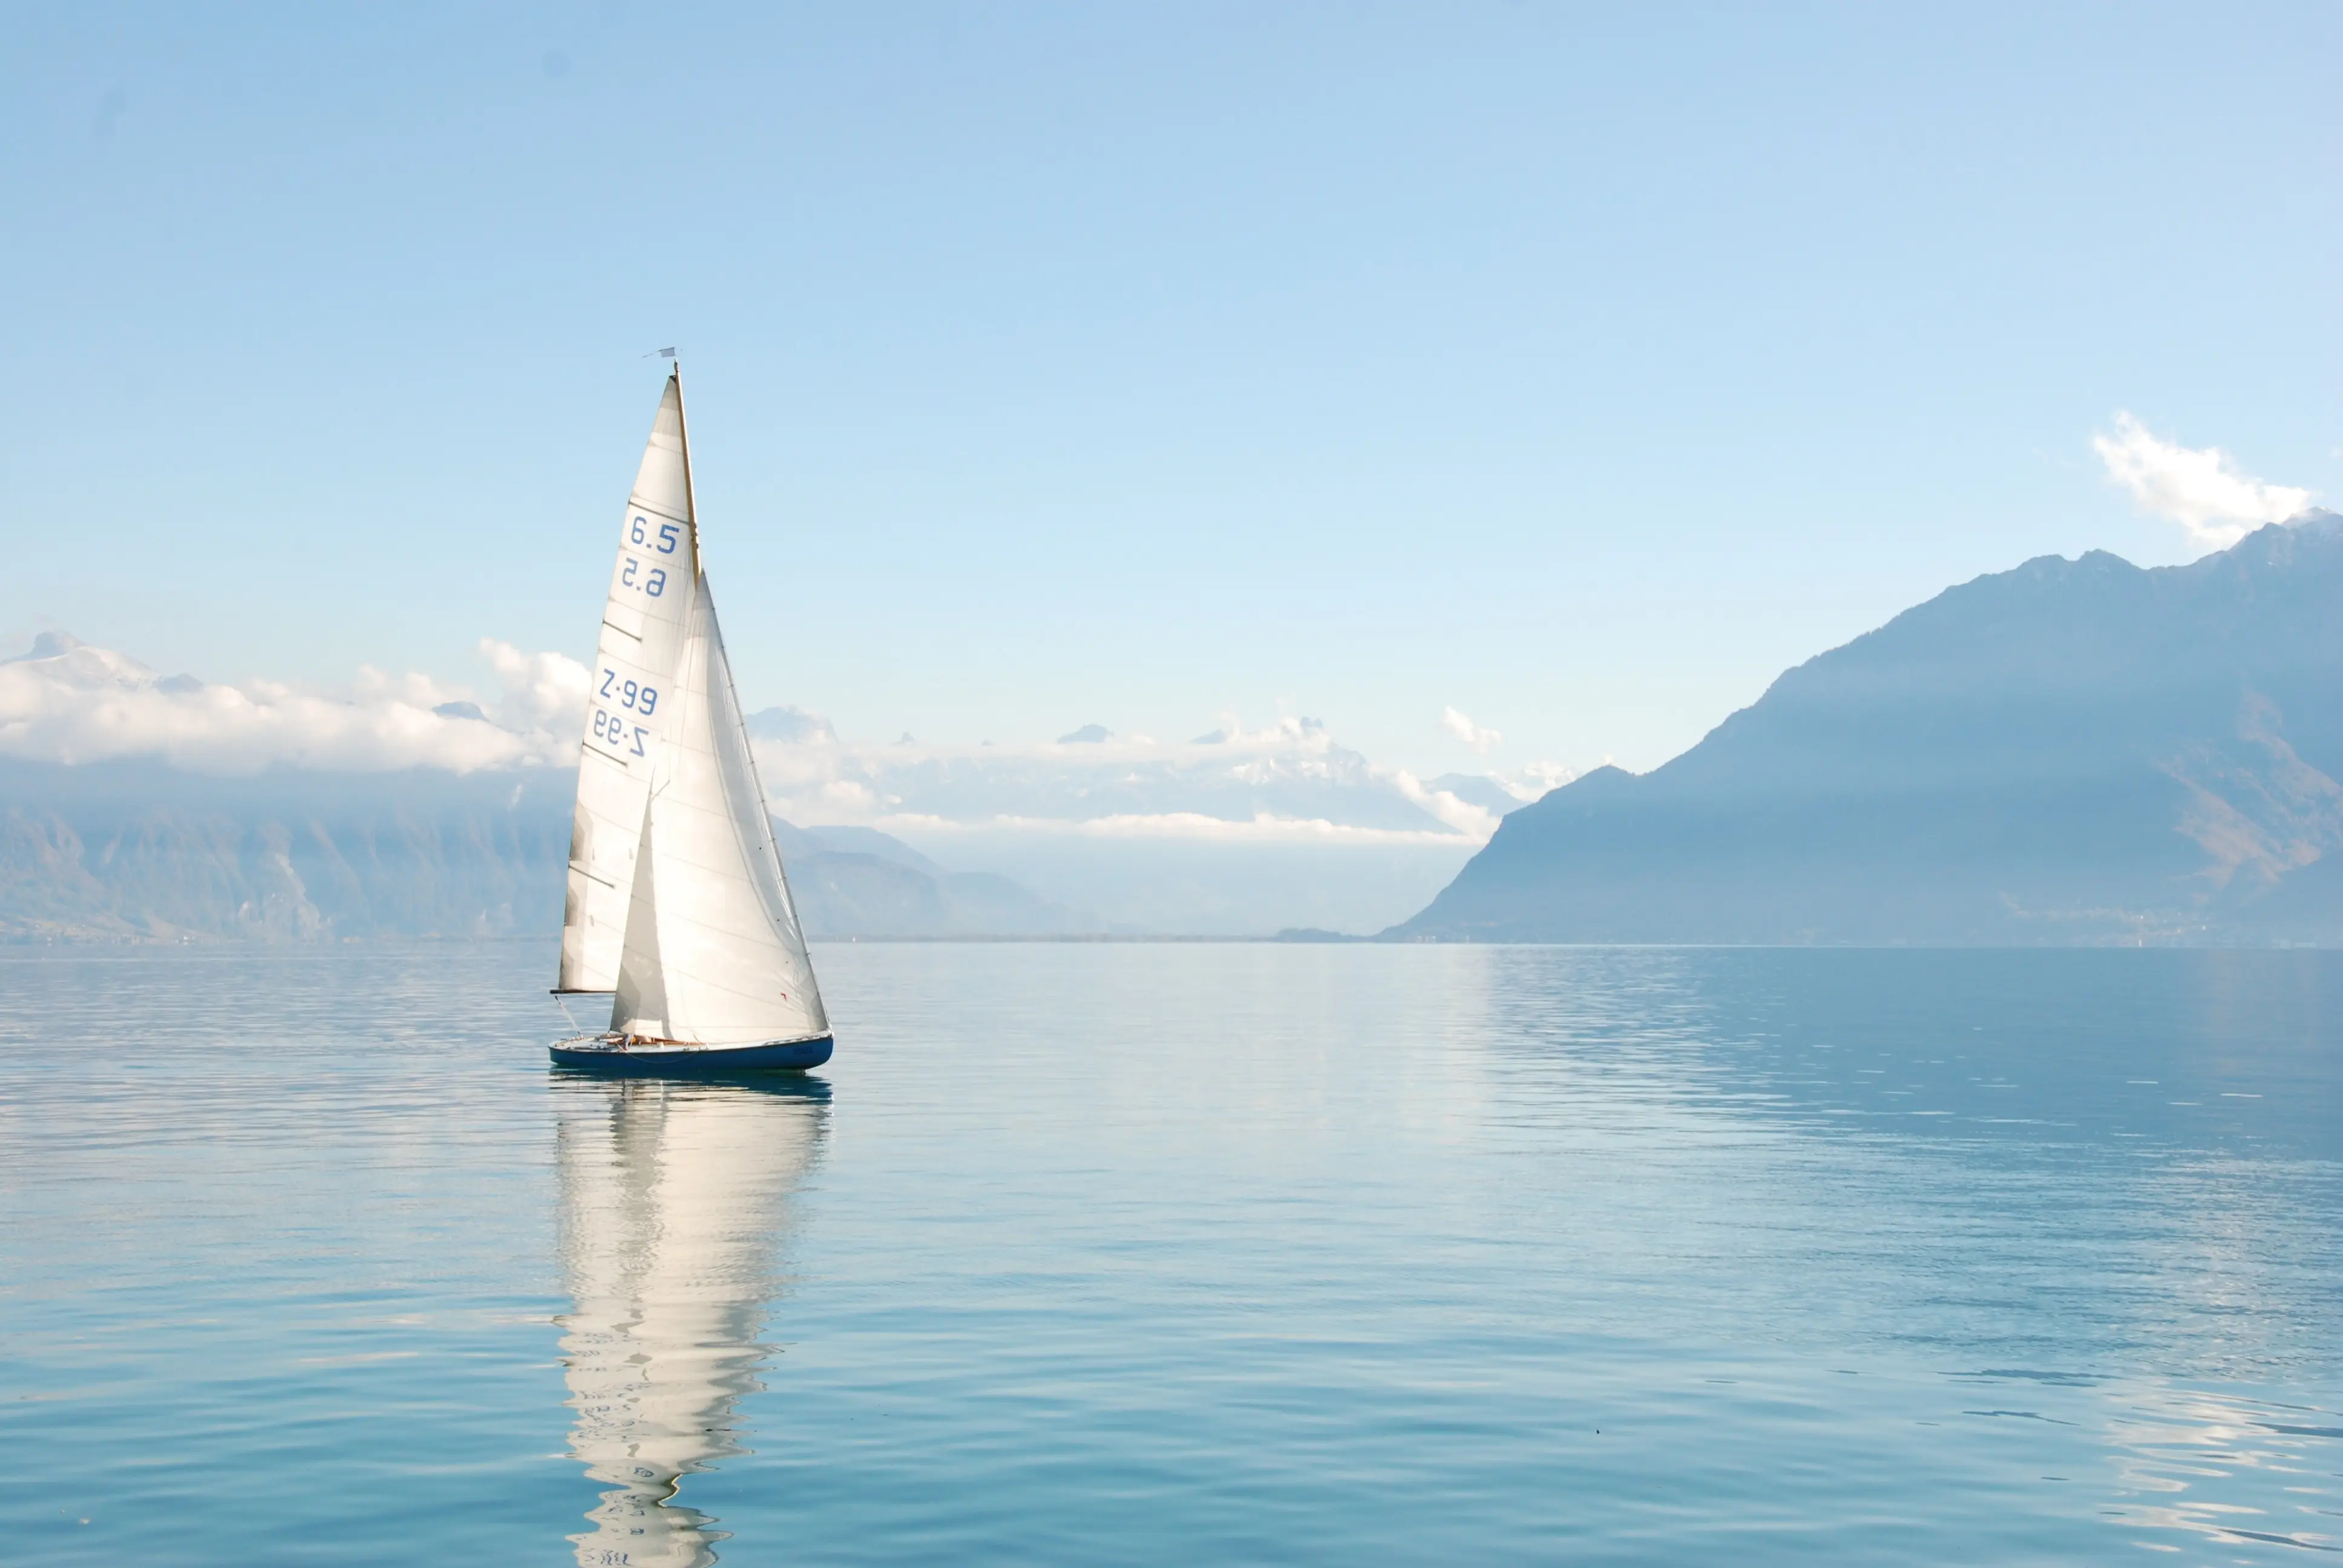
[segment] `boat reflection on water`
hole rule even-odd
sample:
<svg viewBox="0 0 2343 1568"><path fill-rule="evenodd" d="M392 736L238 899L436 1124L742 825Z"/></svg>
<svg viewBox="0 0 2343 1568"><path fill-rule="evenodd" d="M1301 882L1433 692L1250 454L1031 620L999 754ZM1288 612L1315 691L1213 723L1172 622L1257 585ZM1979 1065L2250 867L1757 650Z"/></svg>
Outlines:
<svg viewBox="0 0 2343 1568"><path fill-rule="evenodd" d="M826 1124L829 1087L816 1080L679 1081L555 1074L564 1268L574 1310L558 1321L573 1421L570 1452L607 1491L588 1516L595 1530L572 1538L580 1565L677 1568L716 1562L714 1520L674 1500L682 1477L742 1451L734 1406L751 1389L768 1348L759 1341L778 1283L779 1255L792 1195L815 1158Z"/></svg>

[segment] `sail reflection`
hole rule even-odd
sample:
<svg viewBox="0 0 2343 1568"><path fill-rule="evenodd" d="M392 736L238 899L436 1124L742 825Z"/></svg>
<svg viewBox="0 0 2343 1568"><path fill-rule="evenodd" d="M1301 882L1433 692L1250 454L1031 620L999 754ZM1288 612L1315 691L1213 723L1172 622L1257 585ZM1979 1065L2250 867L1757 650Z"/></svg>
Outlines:
<svg viewBox="0 0 2343 1568"><path fill-rule="evenodd" d="M571 1452L607 1490L588 1515L594 1531L572 1537L578 1564L679 1568L716 1562L714 1520L674 1500L682 1477L742 1451L734 1406L751 1389L767 1348L760 1342L792 1195L815 1157L826 1125L828 1088L817 1081L699 1082L576 1078L556 1077L563 1260L573 1311L558 1321L571 1410Z"/></svg>

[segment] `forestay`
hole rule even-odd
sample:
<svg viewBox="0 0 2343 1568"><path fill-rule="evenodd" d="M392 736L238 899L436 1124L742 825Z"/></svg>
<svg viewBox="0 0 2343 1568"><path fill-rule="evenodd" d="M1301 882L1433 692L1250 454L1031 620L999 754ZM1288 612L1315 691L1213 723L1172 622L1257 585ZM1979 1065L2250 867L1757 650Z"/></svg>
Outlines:
<svg viewBox="0 0 2343 1568"><path fill-rule="evenodd" d="M649 810L641 819L611 1030L625 1036L716 1046L816 1039L830 1030L782 869L705 575L696 581L682 656L672 682L673 721L657 752Z"/></svg>
<svg viewBox="0 0 2343 1568"><path fill-rule="evenodd" d="M568 869L558 990L610 991L616 985L651 775L674 711L671 676L679 664L699 567L679 377L669 377L629 499L601 626L581 760Z"/></svg>

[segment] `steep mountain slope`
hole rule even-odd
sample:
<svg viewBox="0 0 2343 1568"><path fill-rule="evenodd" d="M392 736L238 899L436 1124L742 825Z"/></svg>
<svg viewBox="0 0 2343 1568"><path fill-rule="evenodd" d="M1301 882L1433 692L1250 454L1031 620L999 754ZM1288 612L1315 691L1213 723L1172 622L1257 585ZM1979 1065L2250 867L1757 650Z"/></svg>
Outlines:
<svg viewBox="0 0 2343 1568"><path fill-rule="evenodd" d="M2343 840L2343 518L2316 513L2186 567L2143 570L2106 553L2042 559L1953 588L1867 635L1793 669L1682 757L1644 777L1602 769L1516 812L1433 904L1389 936L1463 940L1967 942L2343 940L2343 905L2328 857Z"/></svg>

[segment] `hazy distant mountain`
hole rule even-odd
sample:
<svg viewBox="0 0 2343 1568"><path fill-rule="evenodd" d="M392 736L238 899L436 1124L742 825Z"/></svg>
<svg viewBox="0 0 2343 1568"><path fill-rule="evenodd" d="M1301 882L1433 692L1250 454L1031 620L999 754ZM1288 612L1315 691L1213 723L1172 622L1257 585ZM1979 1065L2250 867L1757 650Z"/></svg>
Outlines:
<svg viewBox="0 0 2343 1568"><path fill-rule="evenodd" d="M247 777L213 778L139 761L65 765L0 759L0 940L232 939L275 940L548 935L558 930L576 777L570 770L347 772L277 769ZM803 921L811 935L1016 935L1089 933L1099 923L995 875L949 872L898 840L867 828L801 829L776 821Z"/></svg>
<svg viewBox="0 0 2343 1568"><path fill-rule="evenodd" d="M2316 513L2186 567L2143 570L2105 552L2039 560L1953 588L1865 636L1796 668L1683 756L1644 777L1602 768L1505 818L1494 838L1430 906L1390 936L1480 940L2022 943L2343 940L2343 518Z"/></svg>
<svg viewBox="0 0 2343 1568"><path fill-rule="evenodd" d="M136 761L73 765L0 760L0 935L15 940L232 937L290 941L394 936L497 937L558 928L575 774L550 769L458 774L427 768L389 772L271 771L255 776L219 779Z"/></svg>
<svg viewBox="0 0 2343 1568"><path fill-rule="evenodd" d="M1447 773L1424 780L1425 790L1448 793L1468 805L1480 808L1493 818L1501 818L1530 803L1537 793L1517 794L1508 782L1488 775Z"/></svg>
<svg viewBox="0 0 2343 1568"><path fill-rule="evenodd" d="M774 819L801 920L811 934L867 937L1082 935L1104 930L1101 921L1040 897L1007 877L983 872L950 872L895 838L864 826L799 828Z"/></svg>
<svg viewBox="0 0 2343 1568"><path fill-rule="evenodd" d="M802 829L779 818L773 818L779 842L786 859L793 866L819 853L849 854L875 859L934 878L949 875L941 866L899 839L865 826L822 826Z"/></svg>

